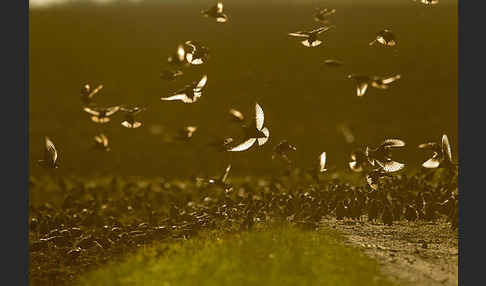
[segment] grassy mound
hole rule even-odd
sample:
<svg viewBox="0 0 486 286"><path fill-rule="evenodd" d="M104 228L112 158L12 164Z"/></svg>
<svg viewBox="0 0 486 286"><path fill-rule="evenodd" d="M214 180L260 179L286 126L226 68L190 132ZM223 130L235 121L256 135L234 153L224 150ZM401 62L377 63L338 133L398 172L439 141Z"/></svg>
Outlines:
<svg viewBox="0 0 486 286"><path fill-rule="evenodd" d="M218 233L205 233L200 237L179 243L163 244L143 249L123 262L109 265L85 276L80 281L80 285L179 285L288 285L394 285L384 279L378 271L377 263L363 255L359 250L341 245L339 237L333 232L328 230L318 232L306 231L293 227L286 226L260 231L245 232L224 237Z"/></svg>

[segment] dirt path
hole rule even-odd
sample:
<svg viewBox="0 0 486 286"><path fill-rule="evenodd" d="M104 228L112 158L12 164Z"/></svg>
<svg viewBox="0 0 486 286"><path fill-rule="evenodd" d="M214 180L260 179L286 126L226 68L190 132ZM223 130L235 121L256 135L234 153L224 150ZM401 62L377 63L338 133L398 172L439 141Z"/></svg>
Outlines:
<svg viewBox="0 0 486 286"><path fill-rule="evenodd" d="M378 260L385 274L393 280L402 284L436 286L434 285L449 286L458 285L458 254L457 231L450 231L450 225L444 222L433 223L419 222L410 223L405 221L395 222L393 226L385 226L381 224L372 224L368 222L344 221L337 221L333 219L324 219L322 225L339 230L345 237L348 243L363 248L365 253Z"/></svg>

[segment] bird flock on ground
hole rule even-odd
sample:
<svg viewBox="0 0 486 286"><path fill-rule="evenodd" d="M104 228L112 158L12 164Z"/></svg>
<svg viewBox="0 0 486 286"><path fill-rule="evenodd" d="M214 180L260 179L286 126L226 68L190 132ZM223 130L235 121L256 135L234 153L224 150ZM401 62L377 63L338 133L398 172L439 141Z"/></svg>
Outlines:
<svg viewBox="0 0 486 286"><path fill-rule="evenodd" d="M361 172L365 174L366 181L372 190L378 190L379 180L405 168L405 164L392 159L391 149L405 147L405 142L400 139L386 139L375 148L366 146L363 150L355 150L350 154L349 169L355 172ZM248 150L254 146L258 147L268 143L270 136L270 130L265 124L263 107L256 101L253 116L246 122L243 113L233 108L228 111L233 121L239 123L244 134L241 142L236 142L231 136L209 144L221 151L232 152L239 152ZM110 106L98 106L94 100L103 88L103 84L93 88L88 83L81 88L81 98L82 108L90 117L91 121L101 125L111 122L112 116L119 112L125 113L121 125L129 129L139 128L144 124L137 120L137 115L146 110L146 107L118 105ZM162 80L173 81L185 75L183 69L194 65L202 65L210 59L209 49L200 42L191 40L177 46L176 51L166 59L169 67L161 72L160 76ZM336 26L327 24L331 22L330 17L336 13L336 9L326 9L317 9L313 19L323 26L307 31L290 32L289 36L301 39L301 44L308 48L314 48L320 46L323 42L319 37ZM444 134L440 143L432 142L421 144L417 148L432 151L431 157L421 165L428 169L439 168L455 169L457 165L452 159L451 149L448 137ZM169 96L161 97L161 101L179 101L186 104L193 104L201 100L208 78L208 74L203 74L201 78L175 91ZM400 74L386 77L351 74L347 77L355 81L357 97L364 96L369 86L383 90L388 89L389 85L401 78ZM44 139L44 158L38 161L40 165L47 168L58 168L58 152L52 140L47 135ZM218 23L226 23L230 19L224 12L223 0L218 0L217 4L201 12L203 16L214 20ZM376 34L376 38L371 41L369 45L380 45L385 48L393 47L398 44L394 33L389 29L383 29ZM285 139L275 146L272 159L280 158L290 165L289 153L298 150ZM320 179L318 175L326 172L326 152L322 152L316 161L316 167L312 169L316 179ZM94 149L110 151L109 141L106 135L100 134L94 137ZM182 128L176 138L183 140L189 140L197 130L197 126L187 126ZM231 167L230 164L221 178L209 179L209 183L226 186L225 180ZM347 141L354 141L354 136L346 126L339 126ZM330 66L339 66L343 64L340 60L328 59L324 63ZM433 5L438 4L438 0L419 0L423 5Z"/></svg>

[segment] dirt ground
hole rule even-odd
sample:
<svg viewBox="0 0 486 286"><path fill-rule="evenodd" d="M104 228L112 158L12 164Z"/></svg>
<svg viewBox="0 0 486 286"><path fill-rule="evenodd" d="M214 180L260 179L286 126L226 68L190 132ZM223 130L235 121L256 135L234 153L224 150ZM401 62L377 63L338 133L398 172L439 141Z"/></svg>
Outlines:
<svg viewBox="0 0 486 286"><path fill-rule="evenodd" d="M429 286L442 285L458 285L458 232L450 229L450 224L442 221L436 223L424 222L410 222L404 221L394 222L394 226L387 226L380 223L376 224L365 221L339 221L330 218L323 220L323 225L339 230L346 237L346 243L363 248L366 254L378 260L385 274L389 276L391 280L401 284L410 285L425 285Z"/></svg>

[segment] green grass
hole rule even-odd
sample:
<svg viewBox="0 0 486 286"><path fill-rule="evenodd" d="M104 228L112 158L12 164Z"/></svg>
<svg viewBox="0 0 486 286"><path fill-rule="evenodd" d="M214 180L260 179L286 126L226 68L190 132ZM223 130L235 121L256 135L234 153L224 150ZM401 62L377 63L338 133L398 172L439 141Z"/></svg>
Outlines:
<svg viewBox="0 0 486 286"><path fill-rule="evenodd" d="M317 232L300 230L294 227L285 226L270 229L223 236L215 233L207 233L200 237L179 243L167 245L161 244L140 251L120 264L112 264L82 277L80 281L80 285L179 285L289 285L394 285L379 274L378 264L364 255L357 249L343 245L339 236L331 230Z"/></svg>

